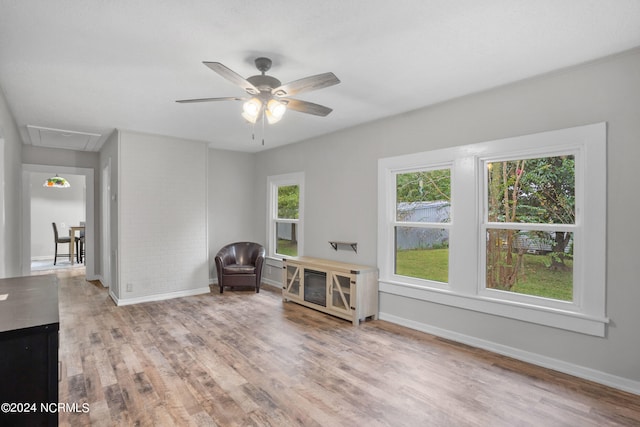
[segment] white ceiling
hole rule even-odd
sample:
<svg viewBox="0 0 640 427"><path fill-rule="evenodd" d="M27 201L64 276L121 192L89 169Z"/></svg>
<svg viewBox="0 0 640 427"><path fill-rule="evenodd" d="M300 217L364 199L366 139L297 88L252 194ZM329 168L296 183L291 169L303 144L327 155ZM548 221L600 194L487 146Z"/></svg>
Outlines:
<svg viewBox="0 0 640 427"><path fill-rule="evenodd" d="M95 151L115 128L203 141L212 147L252 152L287 144L580 63L640 46L640 0L369 0L365 1L261 0L0 0L0 84L26 144ZM252 62L259 55L274 59L270 74L285 82L332 70L342 83L322 90L300 94L297 98L332 107L334 111L325 118L289 111L280 123L266 127L265 146L261 146L261 126L256 127L256 140L251 140L252 128L240 118L241 102L177 104L176 99L243 95L242 91L203 65L202 61L218 61L245 77L258 73Z"/></svg>

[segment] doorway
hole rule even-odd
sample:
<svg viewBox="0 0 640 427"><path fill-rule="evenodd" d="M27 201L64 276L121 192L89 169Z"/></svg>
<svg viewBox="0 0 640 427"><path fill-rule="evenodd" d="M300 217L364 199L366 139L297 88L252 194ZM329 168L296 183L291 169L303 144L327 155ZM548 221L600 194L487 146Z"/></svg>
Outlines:
<svg viewBox="0 0 640 427"><path fill-rule="evenodd" d="M65 178L70 185L68 188L50 188L43 185L52 175L44 172L31 172L31 216L30 220L31 236L31 241L24 244L31 244L31 271L55 270L84 267L80 259L72 261L70 257L60 256L60 254L72 254L69 249L73 248L75 253L77 244L71 245L58 244L57 252L59 256L54 258L54 249L56 245L52 243L53 234L52 223L56 224L59 237L69 236L70 227L83 225L86 221L86 178L82 175L59 175ZM74 237L79 237L77 230Z"/></svg>
<svg viewBox="0 0 640 427"><path fill-rule="evenodd" d="M83 181L86 189L84 197L85 249L85 273L88 280L96 279L95 270L95 252L94 243L95 239L94 228L94 170L89 168L64 167L58 166L23 164L23 243L22 260L23 275L29 275L31 271L32 247L30 243L33 231L31 223L32 213L32 188L43 185L40 180L41 174L76 176ZM50 225L47 235L52 236L53 232ZM61 231L61 235L65 235L65 231ZM70 226L75 224L64 224Z"/></svg>

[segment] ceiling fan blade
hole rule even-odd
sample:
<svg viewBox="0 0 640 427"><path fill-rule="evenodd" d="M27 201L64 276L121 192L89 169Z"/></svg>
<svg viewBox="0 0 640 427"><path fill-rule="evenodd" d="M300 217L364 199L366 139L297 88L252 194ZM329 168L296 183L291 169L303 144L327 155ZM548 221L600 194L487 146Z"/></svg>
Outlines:
<svg viewBox="0 0 640 427"><path fill-rule="evenodd" d="M181 103L193 103L202 102L223 101L230 101L228 100L240 101L245 100L245 98L233 97L216 97L214 98L207 98L191 99L177 100L174 102Z"/></svg>
<svg viewBox="0 0 640 427"><path fill-rule="evenodd" d="M259 89L257 89L254 85L244 78L238 74L222 64L218 62L208 62L204 61L203 63L208 67L232 83L240 87L245 91L250 94L255 95L260 93Z"/></svg>
<svg viewBox="0 0 640 427"><path fill-rule="evenodd" d="M326 116L333 111L331 108L317 104L306 101L291 99L282 99L281 101L286 104L286 108L296 111L323 117Z"/></svg>
<svg viewBox="0 0 640 427"><path fill-rule="evenodd" d="M276 88L272 89L272 94L278 96L289 96L301 93L324 88L340 83L340 80L331 72L311 76L287 83Z"/></svg>

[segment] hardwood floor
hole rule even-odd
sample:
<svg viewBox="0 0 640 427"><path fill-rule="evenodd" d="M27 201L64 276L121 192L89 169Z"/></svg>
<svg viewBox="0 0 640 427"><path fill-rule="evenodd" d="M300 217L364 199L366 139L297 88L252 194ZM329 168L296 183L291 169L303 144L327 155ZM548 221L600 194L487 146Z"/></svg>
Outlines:
<svg viewBox="0 0 640 427"><path fill-rule="evenodd" d="M266 286L258 293L238 290L143 304L116 308L100 284L86 282L81 275L60 272L61 370L60 403L89 403L89 412L60 413L60 425L225 426L566 426L640 425L640 397L378 320L355 327L348 322L281 300L280 290Z"/></svg>

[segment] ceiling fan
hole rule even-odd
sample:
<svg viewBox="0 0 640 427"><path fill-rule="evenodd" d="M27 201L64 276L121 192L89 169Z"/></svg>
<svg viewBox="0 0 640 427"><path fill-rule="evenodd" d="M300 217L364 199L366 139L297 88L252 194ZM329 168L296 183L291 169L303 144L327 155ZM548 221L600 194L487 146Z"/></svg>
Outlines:
<svg viewBox="0 0 640 427"><path fill-rule="evenodd" d="M249 122L254 124L264 118L271 124L279 121L287 109L323 117L327 115L333 110L325 106L301 100L290 98L290 96L324 88L340 83L340 81L333 73L329 72L303 78L283 85L277 78L264 74L271 68L272 60L265 57L255 58L255 65L261 74L244 78L219 62L202 62L208 67L232 83L243 89L250 96L244 97L223 97L177 100L178 103L189 103L219 101L244 101L242 116Z"/></svg>

